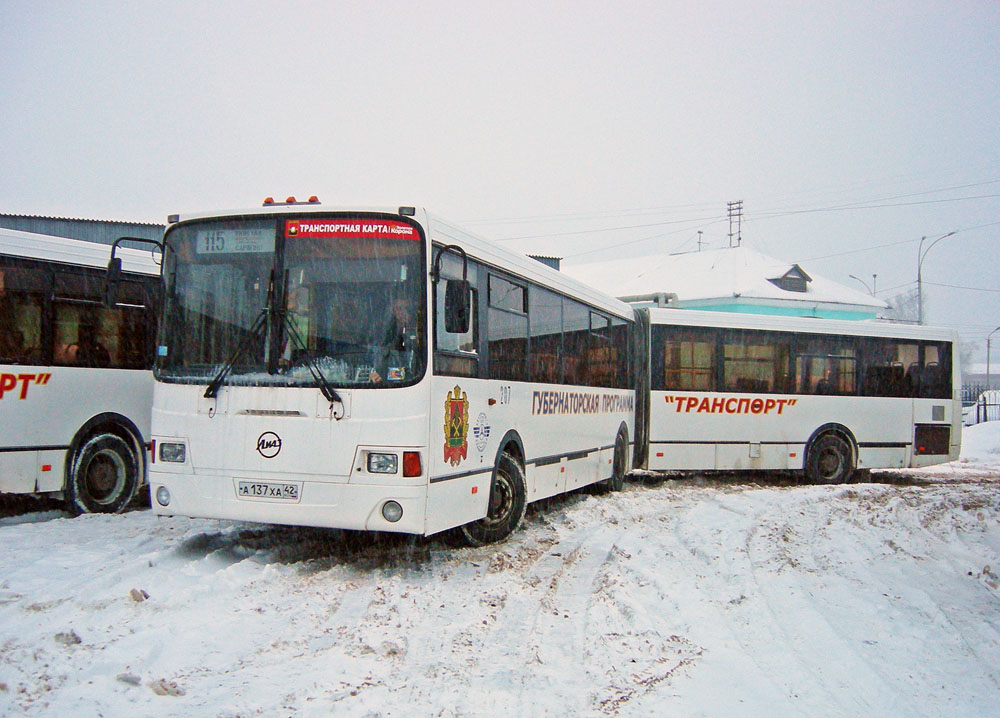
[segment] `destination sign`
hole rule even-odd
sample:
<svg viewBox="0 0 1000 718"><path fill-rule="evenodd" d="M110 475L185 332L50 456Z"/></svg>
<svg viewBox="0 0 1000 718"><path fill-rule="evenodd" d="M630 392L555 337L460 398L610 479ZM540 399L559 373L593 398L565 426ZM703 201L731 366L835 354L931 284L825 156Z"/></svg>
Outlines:
<svg viewBox="0 0 1000 718"><path fill-rule="evenodd" d="M377 237L419 240L419 233L415 227L404 222L385 219L358 219L338 220L330 219L304 220L286 220L286 238L324 238Z"/></svg>
<svg viewBox="0 0 1000 718"><path fill-rule="evenodd" d="M196 231L197 254L205 254L269 253L274 251L275 237L273 229L267 228L255 227L253 228L221 228L200 230Z"/></svg>

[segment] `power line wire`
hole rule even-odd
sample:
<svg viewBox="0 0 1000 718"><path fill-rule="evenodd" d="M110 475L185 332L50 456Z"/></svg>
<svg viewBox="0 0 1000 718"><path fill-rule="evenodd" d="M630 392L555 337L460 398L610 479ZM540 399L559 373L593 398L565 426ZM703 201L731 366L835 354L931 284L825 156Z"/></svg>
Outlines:
<svg viewBox="0 0 1000 718"><path fill-rule="evenodd" d="M613 211L568 213L514 217L480 218L468 218L461 221L465 224L498 224L612 218L664 212L675 212L681 209L704 209L717 205L713 202L699 202L655 207L639 207ZM778 209L757 211L757 215L769 219L771 215L780 216L786 213L829 211L841 209L872 208L866 206L874 203L989 185L1000 184L1000 179L992 179L983 181L953 185L911 193L861 200L847 204L816 208L806 208L798 210L784 210ZM952 198L944 201L958 201L967 198ZM875 205L874 208L884 206L898 206L896 205ZM985 195L991 197L996 195Z"/></svg>
<svg viewBox="0 0 1000 718"><path fill-rule="evenodd" d="M859 253L892 246L898 246L903 244L920 242L920 238L916 238L878 245L825 255L807 258L799 260L801 262L814 261L852 254ZM956 234L968 232L988 227L1000 225L1000 221L998 221L954 230L951 234Z"/></svg>
<svg viewBox="0 0 1000 718"><path fill-rule="evenodd" d="M496 242L504 242L528 239L532 239L556 237L586 234L594 234L604 232L634 229L638 229L670 225L703 222L713 220L717 220L717 216L701 218L681 220L673 220L648 224L613 227L598 229L577 230L565 232L528 235L495 239ZM626 242L622 244L627 244L631 242Z"/></svg>
<svg viewBox="0 0 1000 718"><path fill-rule="evenodd" d="M479 224L505 224L531 222L572 221L594 219L603 219L654 214L669 212L675 212L680 209L692 209L705 210L718 205L714 202L693 203L655 207L633 208L613 211L568 213L549 215L541 215L518 217L468 219L460 220L464 224L468 225Z"/></svg>
<svg viewBox="0 0 1000 718"><path fill-rule="evenodd" d="M1000 289L993 289L977 287L973 287L941 283L927 281L923 279L923 283L934 286L981 292L995 293L1000 294Z"/></svg>
<svg viewBox="0 0 1000 718"><path fill-rule="evenodd" d="M873 209L926 205L1000 197L1000 194L990 194L977 196L907 202L883 204L872 204L865 202L861 202L822 208L792 210L764 215L752 214L748 217L748 221L758 221L802 214ZM879 200L871 200L874 202Z"/></svg>
<svg viewBox="0 0 1000 718"><path fill-rule="evenodd" d="M801 211L811 212L812 211L824 211L824 209L842 209L858 208L859 205L869 205L873 203L920 196L955 190L988 185L1000 183L1000 179L993 179L985 181L952 186L919 192L858 201L842 205L834 205L829 208L807 208ZM774 212L794 212L797 210L779 210L762 210L759 214L766 214Z"/></svg>
<svg viewBox="0 0 1000 718"><path fill-rule="evenodd" d="M565 256L564 259L570 259L607 250L651 240L691 231L692 228L688 227L670 232L658 233L655 235L644 237L612 245L604 246L589 250ZM722 218L703 226L707 226L725 221Z"/></svg>

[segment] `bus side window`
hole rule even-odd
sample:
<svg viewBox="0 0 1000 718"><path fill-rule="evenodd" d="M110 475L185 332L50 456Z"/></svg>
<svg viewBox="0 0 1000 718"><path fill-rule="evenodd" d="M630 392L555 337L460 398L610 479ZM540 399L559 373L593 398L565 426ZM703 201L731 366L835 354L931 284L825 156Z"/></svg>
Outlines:
<svg viewBox="0 0 1000 718"><path fill-rule="evenodd" d="M710 391L715 391L715 347L709 337L689 336L680 335L664 342L664 350L663 389Z"/></svg>
<svg viewBox="0 0 1000 718"><path fill-rule="evenodd" d="M777 359L775 347L765 341L759 333L747 331L735 331L727 336L723 344L723 378L725 391L745 393L769 393L775 390L777 370Z"/></svg>
<svg viewBox="0 0 1000 718"><path fill-rule="evenodd" d="M622 389L630 388L633 376L630 374L629 347L631 338L629 325L623 320L617 317L612 320L610 332L610 361L613 368L613 378L609 386Z"/></svg>
<svg viewBox="0 0 1000 718"><path fill-rule="evenodd" d="M592 381L592 374L587 350L590 331L590 313L588 308L583 304L564 297L562 314L563 336L562 362L563 383L573 385L589 385Z"/></svg>
<svg viewBox="0 0 1000 718"><path fill-rule="evenodd" d="M923 365L920 372L920 380L917 393L919 397L928 398L945 399L950 398L950 386L951 360L950 345L941 343L923 343Z"/></svg>
<svg viewBox="0 0 1000 718"><path fill-rule="evenodd" d="M563 306L561 297L553 292L531 285L529 289L530 346L529 375L531 381L541 383L562 383L562 354L563 350L562 319Z"/></svg>
<svg viewBox="0 0 1000 718"><path fill-rule="evenodd" d="M469 304L470 318L468 331L461 333L452 333L447 331L445 313L447 282L443 280L435 284L434 308L435 316L435 346L434 369L437 374L442 375L474 377L478 376L478 292L473 288L469 287Z"/></svg>
<svg viewBox="0 0 1000 718"><path fill-rule="evenodd" d="M620 388L628 378L619 377L618 354L618 348L614 343L611 320L607 317L592 311L590 315L590 329L589 346L587 350L587 362L589 367L591 381L594 386ZM624 342L621 346L628 346Z"/></svg>
<svg viewBox="0 0 1000 718"><path fill-rule="evenodd" d="M141 280L130 278L123 279L119 286L116 306L108 308L103 302L103 275L97 270L67 269L55 271L55 289L52 304L53 325L51 338L53 361L56 365L102 368L147 369L150 365L151 348L155 329L155 318L147 306L154 283L150 282L148 289Z"/></svg>
<svg viewBox="0 0 1000 718"><path fill-rule="evenodd" d="M42 324L44 293L49 282L48 274L41 270L24 267L0 267L0 362L16 364L42 363L41 349L42 343Z"/></svg>
<svg viewBox="0 0 1000 718"><path fill-rule="evenodd" d="M488 376L492 379L506 379L514 381L529 381L527 370L528 329L527 302L527 294L524 286L516 284L496 275L487 276L489 293L486 334L488 350Z"/></svg>

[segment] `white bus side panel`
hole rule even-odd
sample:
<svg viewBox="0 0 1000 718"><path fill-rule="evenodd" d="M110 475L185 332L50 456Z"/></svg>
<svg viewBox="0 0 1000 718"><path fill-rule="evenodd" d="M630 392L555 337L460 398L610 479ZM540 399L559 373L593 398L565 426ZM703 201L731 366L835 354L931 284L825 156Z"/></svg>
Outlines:
<svg viewBox="0 0 1000 718"><path fill-rule="evenodd" d="M144 442L149 439L153 380L150 371L69 367L47 367L18 365L0 367L0 383L5 389L0 396L0 424L3 428L0 449L0 492L37 492L63 490L66 454L74 437L88 420L103 413L113 413L129 419L139 431Z"/></svg>
<svg viewBox="0 0 1000 718"><path fill-rule="evenodd" d="M41 466L38 451L25 450L16 452L0 453L0 491L12 493L29 493L36 490L36 482L41 470Z"/></svg>
<svg viewBox="0 0 1000 718"><path fill-rule="evenodd" d="M517 435L523 449L527 503L610 478L615 439L620 425L626 424L630 443L634 438L634 393L627 390L591 387L536 384L437 376L432 379L430 434L431 482L428 494L427 533L435 533L485 516L493 469L505 437Z"/></svg>
<svg viewBox="0 0 1000 718"><path fill-rule="evenodd" d="M649 469L654 470L709 470L802 469L806 444L814 431L827 424L836 424L846 427L859 443L858 468L883 467L903 467L909 464L913 435L913 400L801 395L751 395L670 391L653 391L651 404ZM943 401L938 404L950 411L950 403Z"/></svg>

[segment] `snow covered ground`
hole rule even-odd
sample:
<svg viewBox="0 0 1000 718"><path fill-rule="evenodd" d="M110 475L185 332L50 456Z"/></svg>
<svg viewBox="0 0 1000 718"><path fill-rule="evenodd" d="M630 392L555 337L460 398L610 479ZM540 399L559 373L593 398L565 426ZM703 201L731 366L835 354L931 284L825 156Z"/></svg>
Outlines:
<svg viewBox="0 0 1000 718"><path fill-rule="evenodd" d="M530 509L523 529L501 546L454 549L440 541L154 517L147 511L69 519L59 511L32 511L0 519L0 714L15 716L788 716L1000 716L1000 421L966 429L962 461L928 470L873 474L873 483L828 487L799 486L779 478L631 482L623 493L609 496L573 495Z"/></svg>

